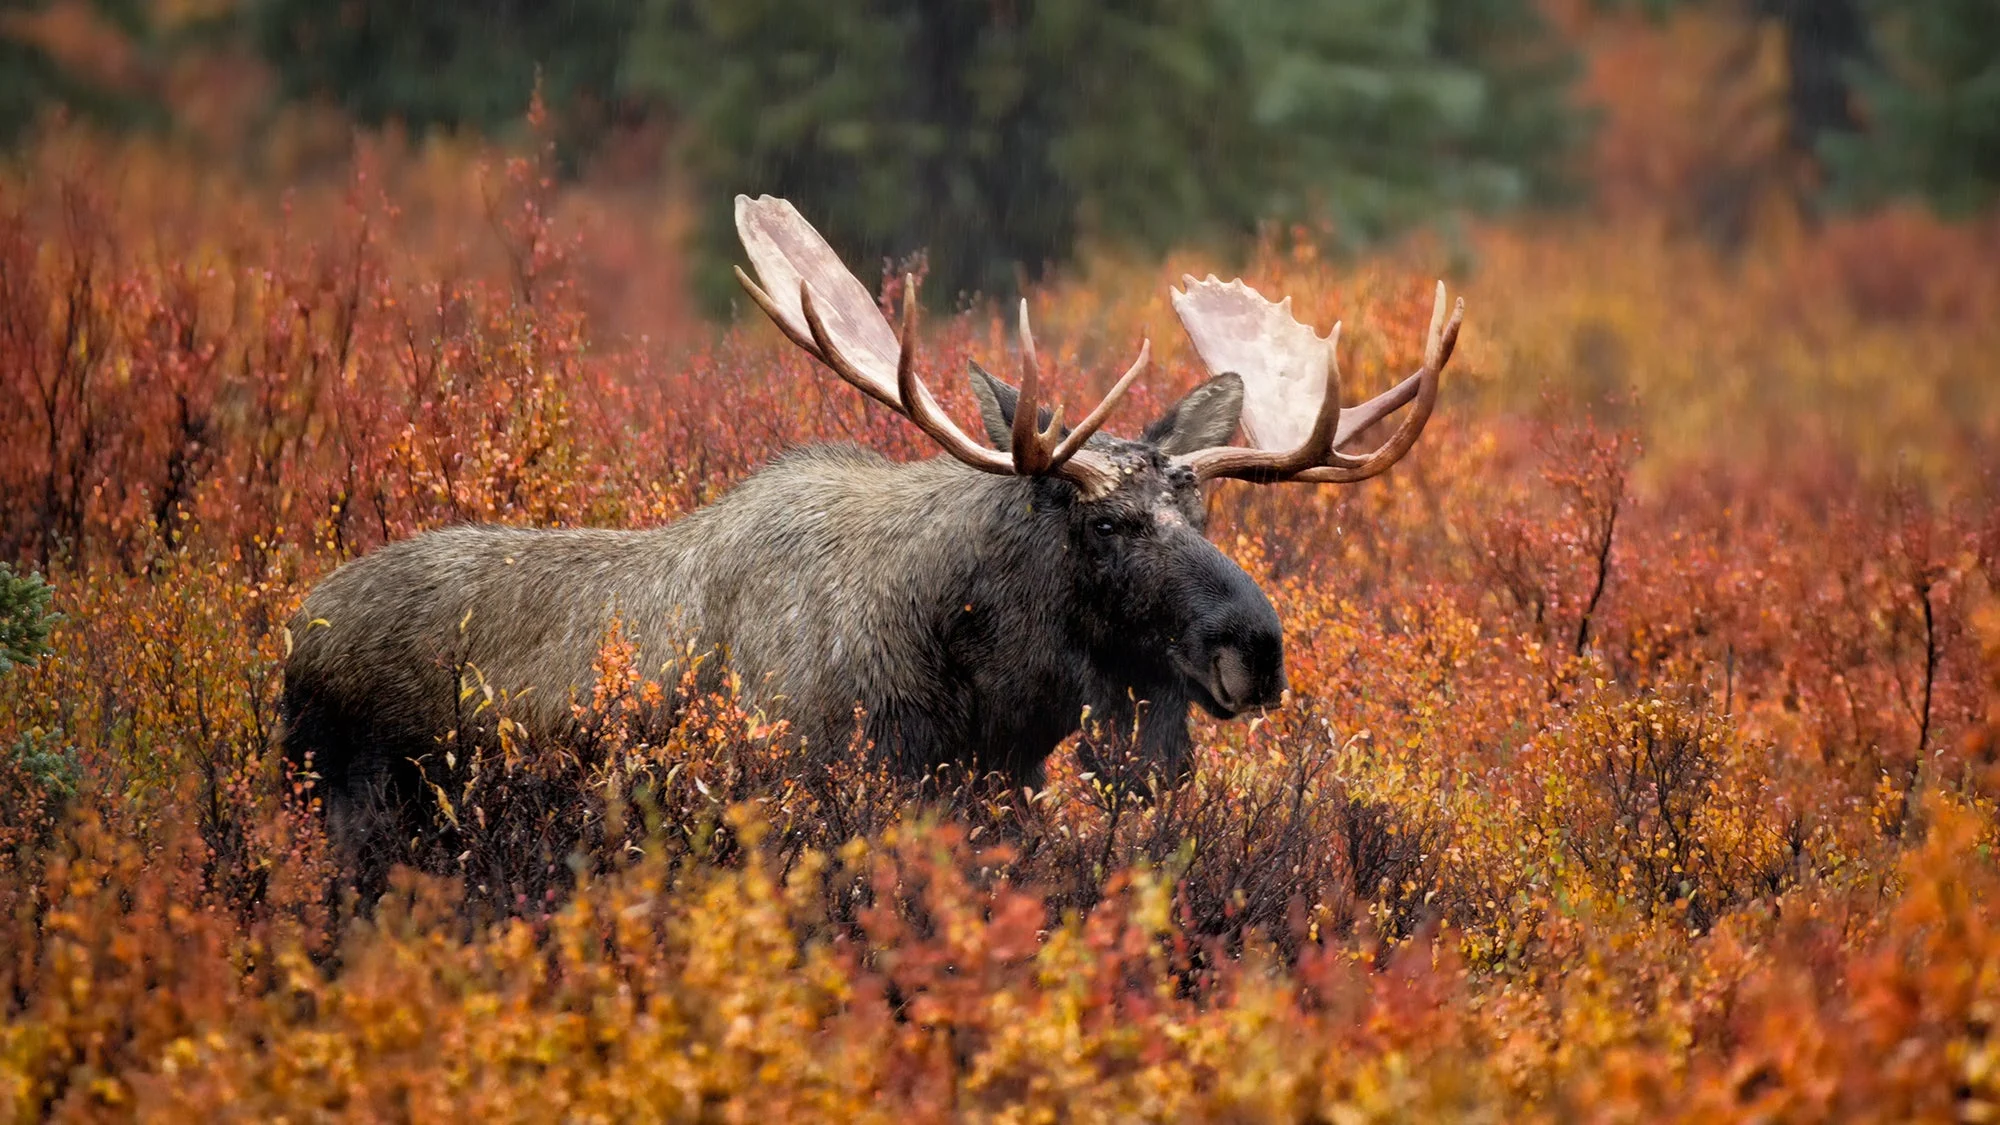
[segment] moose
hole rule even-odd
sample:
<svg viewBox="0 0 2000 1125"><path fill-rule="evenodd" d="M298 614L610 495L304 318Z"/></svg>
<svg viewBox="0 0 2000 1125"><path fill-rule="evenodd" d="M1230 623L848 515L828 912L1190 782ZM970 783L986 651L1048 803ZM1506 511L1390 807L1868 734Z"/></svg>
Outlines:
<svg viewBox="0 0 2000 1125"><path fill-rule="evenodd" d="M972 384L989 445L972 439L918 377L915 278L905 278L900 333L820 234L784 199L736 197L735 222L756 278L736 269L745 291L791 341L848 384L912 422L948 456L900 464L854 446L812 446L786 453L711 504L658 529L611 530L454 526L395 543L341 566L314 588L290 624L282 703L286 755L317 770L329 811L371 798L409 802L460 714L460 677L468 667L511 699L511 718L532 735L561 738L593 684L593 662L615 617L651 669L699 659L709 680L730 668L750 701L826 754L852 745L856 731L911 776L949 765L1039 786L1046 757L1087 720L1167 786L1189 775L1191 704L1225 720L1279 703L1287 687L1280 620L1255 581L1206 539L1205 484L1225 477L1253 482L1356 483L1386 471L1410 450L1426 427L1464 315L1461 299L1448 318L1440 282L1421 369L1362 405L1343 409L1335 330L1325 338L1243 283L1186 278L1172 305L1211 376L1129 440L1099 432L1114 406L1149 366L1150 341L1095 408L1071 429L1042 401L1041 372L1024 299L1019 315L1019 386L972 367ZM1379 449L1349 452L1353 439L1406 405L1410 409Z"/></svg>

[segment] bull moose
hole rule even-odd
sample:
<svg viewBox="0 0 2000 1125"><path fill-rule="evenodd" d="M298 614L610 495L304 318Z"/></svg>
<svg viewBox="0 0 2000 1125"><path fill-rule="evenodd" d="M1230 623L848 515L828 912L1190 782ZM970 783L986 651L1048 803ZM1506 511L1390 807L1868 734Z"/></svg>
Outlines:
<svg viewBox="0 0 2000 1125"><path fill-rule="evenodd" d="M1148 367L1150 345L1074 429L1041 403L1040 370L1023 300L1019 320L1020 386L973 368L973 386L990 446L972 439L943 409L917 374L915 281L905 285L900 335L818 232L784 199L737 197L736 225L757 279L737 269L742 286L790 340L853 387L908 419L950 456L899 464L860 448L821 445L787 453L713 503L666 526L638 531L461 526L425 533L345 564L318 584L291 623L282 708L289 757L310 755L331 808L371 795L408 799L460 712L457 661L512 697L512 718L534 735L561 736L615 614L650 666L709 652L735 672L748 699L820 749L848 747L859 715L865 737L914 775L948 763L1037 785L1046 756L1088 716L1168 784L1188 772L1190 703L1224 719L1276 704L1286 688L1280 620L1255 582L1205 538L1205 483L1226 477L1255 482L1354 483L1382 473L1412 449L1430 416L1463 316L1462 299L1448 317L1440 282L1421 369L1359 407L1342 408L1335 331L1325 338L1241 282L1187 279L1172 304L1211 376L1129 440L1099 432L1112 408ZM1347 452L1351 439L1407 404L1410 410L1381 448ZM1227 444L1241 424L1249 443Z"/></svg>

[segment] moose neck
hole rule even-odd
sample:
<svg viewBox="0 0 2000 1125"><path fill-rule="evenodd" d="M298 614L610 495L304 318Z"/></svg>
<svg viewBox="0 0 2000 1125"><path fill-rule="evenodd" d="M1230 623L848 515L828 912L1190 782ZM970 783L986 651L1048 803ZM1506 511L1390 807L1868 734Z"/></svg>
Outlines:
<svg viewBox="0 0 2000 1125"><path fill-rule="evenodd" d="M1178 770L1187 753L1187 698L1151 640L1108 625L1106 602L1130 596L1130 591L1106 587L1073 542L1070 527L1073 490L1066 482L990 476L939 461L941 508L964 498L968 505L960 511L973 561L969 594L955 616L965 620L953 632L955 651L1002 672L980 696L1001 701L991 729L994 750L1041 757L1076 729L1086 709L1098 733L1086 743L1097 746L1127 742L1136 729L1143 755ZM1086 748L1086 766L1097 769L1098 754Z"/></svg>
<svg viewBox="0 0 2000 1125"><path fill-rule="evenodd" d="M899 510L920 513L931 540L912 565L938 568L911 586L910 595L928 598L946 675L962 684L963 731L937 730L939 738L960 738L980 766L1026 776L1038 775L1040 760L1077 727L1086 707L1096 719L1130 730L1133 698L1155 698L1142 665L1097 624L1103 617L1088 599L1117 594L1095 590L1069 530L1073 489L1066 482L989 475L941 458L883 469ZM1185 740L1185 700L1166 699L1148 727L1160 727L1168 741Z"/></svg>

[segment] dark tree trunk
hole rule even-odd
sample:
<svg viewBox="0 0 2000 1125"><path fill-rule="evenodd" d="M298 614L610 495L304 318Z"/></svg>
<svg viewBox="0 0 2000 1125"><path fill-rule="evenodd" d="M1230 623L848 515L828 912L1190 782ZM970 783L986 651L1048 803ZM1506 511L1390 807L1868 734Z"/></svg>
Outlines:
<svg viewBox="0 0 2000 1125"><path fill-rule="evenodd" d="M1867 57L1870 50L1868 25L1858 0L1757 0L1760 13L1779 20L1784 29L1789 77L1788 99L1790 146L1807 155L1815 154L1818 141L1829 132L1852 132L1859 124L1852 104L1848 70L1854 63Z"/></svg>

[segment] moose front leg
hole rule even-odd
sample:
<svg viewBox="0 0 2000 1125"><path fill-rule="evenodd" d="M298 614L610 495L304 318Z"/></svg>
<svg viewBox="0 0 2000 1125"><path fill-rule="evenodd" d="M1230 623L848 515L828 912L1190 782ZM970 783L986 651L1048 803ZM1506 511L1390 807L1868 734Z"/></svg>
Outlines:
<svg viewBox="0 0 2000 1125"><path fill-rule="evenodd" d="M1164 698L1121 701L1094 709L1085 723L1077 749L1081 768L1135 797L1174 789L1186 783L1192 775L1192 746L1187 723L1188 701L1168 694Z"/></svg>

